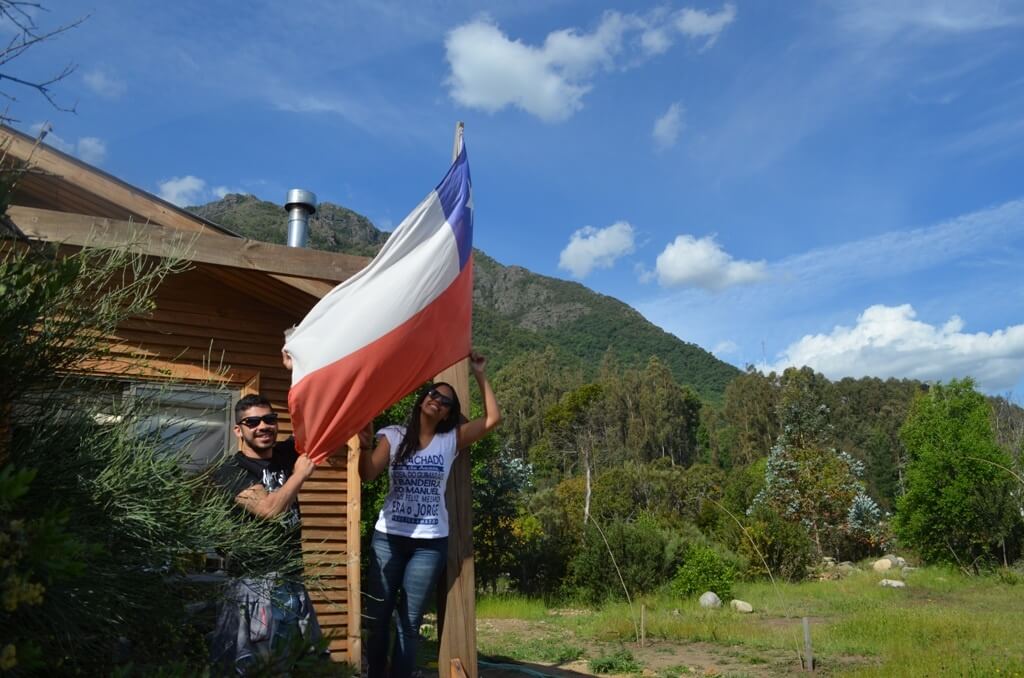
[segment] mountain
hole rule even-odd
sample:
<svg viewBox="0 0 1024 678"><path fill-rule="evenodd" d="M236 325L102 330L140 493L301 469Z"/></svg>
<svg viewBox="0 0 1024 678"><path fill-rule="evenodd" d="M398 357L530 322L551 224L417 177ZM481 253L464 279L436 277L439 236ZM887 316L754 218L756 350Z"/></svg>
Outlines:
<svg viewBox="0 0 1024 678"><path fill-rule="evenodd" d="M683 341L653 325L632 308L617 299L597 293L580 284L536 274L522 267L502 265L481 251L474 250L474 345L488 356L496 371L523 353L551 347L566 365L579 366L587 376L595 376L604 355L610 350L623 367L641 367L654 355L668 366L679 383L691 385L702 398L719 402L728 382L741 372L734 366L719 360L697 345ZM229 194L220 200L189 209L195 213L252 239L281 243L286 242L286 215L282 207L249 195ZM373 257L389 235L377 229L366 217L334 204L322 203L310 221L310 247Z"/></svg>

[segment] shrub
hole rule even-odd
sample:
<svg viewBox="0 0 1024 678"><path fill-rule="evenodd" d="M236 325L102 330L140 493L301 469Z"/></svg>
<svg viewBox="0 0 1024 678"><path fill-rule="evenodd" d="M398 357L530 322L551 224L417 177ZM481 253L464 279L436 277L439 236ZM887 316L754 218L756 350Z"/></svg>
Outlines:
<svg viewBox="0 0 1024 678"><path fill-rule="evenodd" d="M666 548L669 543L668 535L650 517L642 516L634 522L616 521L602 527L607 543L593 523L587 525L580 551L571 559L566 584L567 592L595 604L611 598L624 598L623 581L632 596L653 591L667 579L675 566L675 562L666 562ZM622 581L618 578L621 571Z"/></svg>
<svg viewBox="0 0 1024 678"><path fill-rule="evenodd" d="M707 546L694 545L687 550L685 561L677 570L671 584L673 592L681 596L689 596L711 590L724 600L730 599L736 573L734 567L715 551Z"/></svg>
<svg viewBox="0 0 1024 678"><path fill-rule="evenodd" d="M613 674L636 673L641 672L643 667L638 663L630 651L624 648L622 648L612 653L600 656L590 660L589 665L590 669L596 674Z"/></svg>
<svg viewBox="0 0 1024 678"><path fill-rule="evenodd" d="M741 535L737 547L741 555L746 557L749 564L747 573L752 576L771 576L789 581L801 580L806 576L807 570L814 561L814 546L802 524L787 521L771 511L759 510L752 516L746 528L746 535Z"/></svg>
<svg viewBox="0 0 1024 678"><path fill-rule="evenodd" d="M983 395L974 390L974 383L968 379L934 386L927 393L916 398L900 434L910 458L906 473L907 491L898 501L894 527L901 540L918 550L925 561L954 563L975 568L1007 557L1016 558L1020 536L1024 528L1020 516L1017 482L1007 470L1013 463L1008 454L999 447L993 432L991 407Z"/></svg>

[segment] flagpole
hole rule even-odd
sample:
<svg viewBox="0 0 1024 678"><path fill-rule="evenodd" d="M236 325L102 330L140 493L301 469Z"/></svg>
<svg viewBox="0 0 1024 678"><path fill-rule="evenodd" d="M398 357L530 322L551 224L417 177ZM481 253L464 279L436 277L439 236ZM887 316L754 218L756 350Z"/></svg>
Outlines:
<svg viewBox="0 0 1024 678"><path fill-rule="evenodd" d="M456 456L450 475L446 495L446 500L450 522L447 565L444 580L446 587L438 592L438 630L439 646L438 673L444 678L452 674L457 661L469 678L478 678L476 643L475 590L472 532L471 467L469 453ZM458 396L463 414L468 420L470 414L469 367L468 359L463 359L440 373L435 380L451 383ZM462 150L464 130L464 122L458 121L455 127L452 157L453 164Z"/></svg>

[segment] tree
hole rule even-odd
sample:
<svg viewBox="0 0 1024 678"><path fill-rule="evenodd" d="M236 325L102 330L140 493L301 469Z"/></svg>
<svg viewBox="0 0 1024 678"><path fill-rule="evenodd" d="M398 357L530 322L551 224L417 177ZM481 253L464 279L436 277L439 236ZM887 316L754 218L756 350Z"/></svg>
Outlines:
<svg viewBox="0 0 1024 678"><path fill-rule="evenodd" d="M828 381L808 368L785 370L779 404L779 416L782 432L769 455L765 471L765 485L753 502L753 510L768 509L786 520L803 525L814 544L817 555L861 555L860 548L851 549L851 540L860 547L877 548L884 539L878 529L880 514L871 510L872 503L862 480L864 465L845 452L836 449L830 417Z"/></svg>
<svg viewBox="0 0 1024 678"><path fill-rule="evenodd" d="M733 379L726 388L723 402L713 438L715 461L725 468L746 465L767 455L779 433L778 409L779 385L775 373L765 376L751 367L746 372Z"/></svg>
<svg viewBox="0 0 1024 678"><path fill-rule="evenodd" d="M907 472L907 492L898 500L895 527L899 537L918 550L928 562L953 562L965 568L976 569L981 564L1001 557L1008 560L1017 556L1021 531L1021 517L1015 495L1017 481L1009 471L1012 459L997 444L993 430L992 411L986 399L974 389L973 381L966 379L935 386L915 400L900 434L910 457Z"/></svg>
<svg viewBox="0 0 1024 678"><path fill-rule="evenodd" d="M74 64L69 64L41 79L30 79L11 73L10 64L28 51L40 44L53 39L81 24L88 17L81 17L70 22L53 28L42 28L36 24L34 15L43 8L40 3L33 0L0 0L0 23L8 24L12 29L6 46L0 46L0 82L9 82L17 89L33 90L46 99L55 110L63 112L74 112L75 105L67 106L59 102L52 88L56 84L70 76L76 68ZM0 96L12 103L17 100L11 89L4 87L0 92ZM0 122L8 123L14 120L4 111L0 116Z"/></svg>

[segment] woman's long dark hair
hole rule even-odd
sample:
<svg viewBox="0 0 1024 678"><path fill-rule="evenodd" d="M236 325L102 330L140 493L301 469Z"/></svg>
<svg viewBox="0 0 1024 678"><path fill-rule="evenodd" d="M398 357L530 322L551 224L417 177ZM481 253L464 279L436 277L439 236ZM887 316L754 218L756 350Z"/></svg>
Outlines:
<svg viewBox="0 0 1024 678"><path fill-rule="evenodd" d="M394 458L393 465L397 465L415 454L419 447L420 421L420 413L422 404L430 391L441 386L447 386L452 392L453 403L449 409L449 414L437 424L436 433L446 433L451 431L459 424L461 413L461 408L457 393L451 385L445 382L435 382L424 387L418 395L405 423L405 434Z"/></svg>

